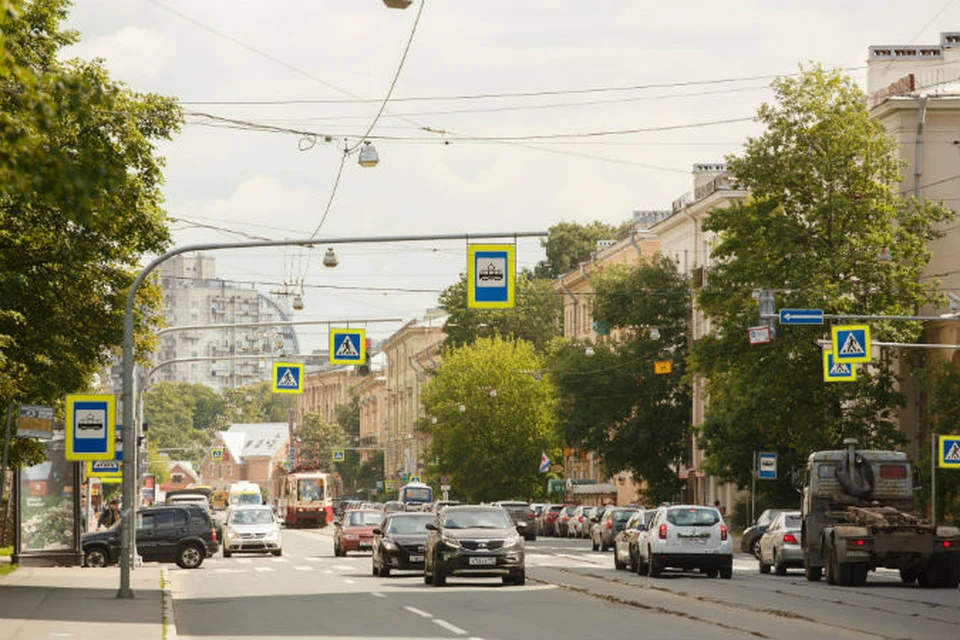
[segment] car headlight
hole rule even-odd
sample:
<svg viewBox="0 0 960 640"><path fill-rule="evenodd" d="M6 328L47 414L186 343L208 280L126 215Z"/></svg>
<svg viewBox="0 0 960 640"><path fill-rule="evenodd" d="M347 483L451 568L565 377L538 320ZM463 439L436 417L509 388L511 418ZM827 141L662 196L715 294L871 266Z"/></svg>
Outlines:
<svg viewBox="0 0 960 640"><path fill-rule="evenodd" d="M447 546L453 548L458 548L461 546L459 541L454 538L446 536L441 536L441 542Z"/></svg>
<svg viewBox="0 0 960 640"><path fill-rule="evenodd" d="M267 539L272 539L270 540L277 539L279 536L279 531L277 530L273 530L266 532L265 537Z"/></svg>
<svg viewBox="0 0 960 640"><path fill-rule="evenodd" d="M236 539L239 535L232 531L227 533L226 537L230 540Z"/></svg>
<svg viewBox="0 0 960 640"><path fill-rule="evenodd" d="M523 544L523 538L517 533L513 533L507 537L504 541L504 547L513 547L518 546Z"/></svg>
<svg viewBox="0 0 960 640"><path fill-rule="evenodd" d="M397 545L393 542L389 540L383 540L382 543L383 549L390 552L397 551L398 549Z"/></svg>

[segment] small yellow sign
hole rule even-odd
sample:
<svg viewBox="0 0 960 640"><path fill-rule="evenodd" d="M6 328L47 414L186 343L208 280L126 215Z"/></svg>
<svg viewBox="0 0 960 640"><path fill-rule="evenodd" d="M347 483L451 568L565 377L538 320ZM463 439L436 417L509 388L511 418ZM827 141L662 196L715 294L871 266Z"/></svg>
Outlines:
<svg viewBox="0 0 960 640"><path fill-rule="evenodd" d="M663 375L672 373L672 361L666 360L668 361L656 361L654 364L654 371L656 375Z"/></svg>
<svg viewBox="0 0 960 640"><path fill-rule="evenodd" d="M120 461L106 460L86 460L86 473L88 477L97 477L102 479L115 478L122 478L122 464Z"/></svg>

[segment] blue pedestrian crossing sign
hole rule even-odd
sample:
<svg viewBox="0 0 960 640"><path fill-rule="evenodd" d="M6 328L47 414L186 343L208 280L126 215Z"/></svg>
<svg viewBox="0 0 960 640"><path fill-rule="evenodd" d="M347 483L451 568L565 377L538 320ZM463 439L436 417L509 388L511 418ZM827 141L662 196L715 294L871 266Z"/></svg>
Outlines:
<svg viewBox="0 0 960 640"><path fill-rule="evenodd" d="M853 325L849 326L834 326L831 331L832 353L835 361L845 363L863 363L871 361L870 328L866 325Z"/></svg>
<svg viewBox="0 0 960 640"><path fill-rule="evenodd" d="M303 392L303 377L304 365L299 363L286 363L274 362L272 372L272 391L275 393L287 393L298 394Z"/></svg>
<svg viewBox="0 0 960 640"><path fill-rule="evenodd" d="M223 447L215 447L211 449L211 460L218 461L222 461L223 457Z"/></svg>
<svg viewBox="0 0 960 640"><path fill-rule="evenodd" d="M856 368L854 364L845 362L839 362L834 359L832 351L823 350L823 377L824 381L831 382L856 381Z"/></svg>
<svg viewBox="0 0 960 640"><path fill-rule="evenodd" d="M342 449L337 449L332 451L332 462L343 462L345 459L345 451Z"/></svg>
<svg viewBox="0 0 960 640"><path fill-rule="evenodd" d="M114 460L116 447L115 397L111 395L68 395L66 399L66 438L64 456L66 460Z"/></svg>
<svg viewBox="0 0 960 640"><path fill-rule="evenodd" d="M468 245L468 272L467 277L468 293L467 308L501 309L514 307L515 281L515 245L478 245Z"/></svg>
<svg viewBox="0 0 960 640"><path fill-rule="evenodd" d="M88 460L86 464L86 474L88 477L109 478L122 478L122 464L120 461L108 460Z"/></svg>
<svg viewBox="0 0 960 640"><path fill-rule="evenodd" d="M366 347L365 330L359 329L330 328L329 361L333 364L364 364L366 360Z"/></svg>
<svg viewBox="0 0 960 640"><path fill-rule="evenodd" d="M938 467L960 469L960 435L948 435L944 436L939 436L938 453Z"/></svg>

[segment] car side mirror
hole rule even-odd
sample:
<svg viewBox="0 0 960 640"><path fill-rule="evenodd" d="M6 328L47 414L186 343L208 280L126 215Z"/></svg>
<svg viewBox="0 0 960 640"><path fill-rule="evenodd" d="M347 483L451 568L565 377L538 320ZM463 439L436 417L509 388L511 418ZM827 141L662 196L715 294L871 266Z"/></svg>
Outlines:
<svg viewBox="0 0 960 640"><path fill-rule="evenodd" d="M526 523L522 522L519 522L515 524L516 528L519 533L523 533L526 529L527 527Z"/></svg>
<svg viewBox="0 0 960 640"><path fill-rule="evenodd" d="M437 531L438 529L436 524L431 522L429 522L425 524L425 528L428 530L433 531Z"/></svg>
<svg viewBox="0 0 960 640"><path fill-rule="evenodd" d="M639 524L636 526L636 530L638 531L642 531L646 530L646 529L645 525L641 524Z"/></svg>
<svg viewBox="0 0 960 640"><path fill-rule="evenodd" d="M378 528L374 528L372 532L375 535L383 535L383 533L382 529Z"/></svg>

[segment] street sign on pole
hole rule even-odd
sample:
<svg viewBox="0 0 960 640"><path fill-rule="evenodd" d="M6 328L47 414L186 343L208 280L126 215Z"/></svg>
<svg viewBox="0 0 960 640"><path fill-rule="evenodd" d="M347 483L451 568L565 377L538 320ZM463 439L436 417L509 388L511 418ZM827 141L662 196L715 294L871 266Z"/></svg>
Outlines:
<svg viewBox="0 0 960 640"><path fill-rule="evenodd" d="M18 418L17 433L18 437L35 437L41 439L48 440L52 438L54 411L52 407L29 405L20 405Z"/></svg>
<svg viewBox="0 0 960 640"><path fill-rule="evenodd" d="M757 455L759 455L759 470L758 477L761 479L777 479L777 453L766 453L762 452Z"/></svg>
<svg viewBox="0 0 960 640"><path fill-rule="evenodd" d="M784 325L822 325L824 322L824 312L819 309L781 309L779 312L779 324Z"/></svg>
<svg viewBox="0 0 960 640"><path fill-rule="evenodd" d="M836 361L833 356L833 352L828 350L823 350L823 377L824 381L831 382L856 381L856 368L854 364Z"/></svg>
<svg viewBox="0 0 960 640"><path fill-rule="evenodd" d="M303 393L303 389L304 365L300 363L288 363L274 362L272 370L272 391L275 393L283 393L298 394Z"/></svg>
<svg viewBox="0 0 960 640"><path fill-rule="evenodd" d="M870 329L869 325L851 325L849 326L833 326L831 332L831 337L833 357L836 362L851 363L862 363L871 361Z"/></svg>
<svg viewBox="0 0 960 640"><path fill-rule="evenodd" d="M947 468L960 469L960 435L941 435L939 438L937 461L939 468Z"/></svg>
<svg viewBox="0 0 960 640"><path fill-rule="evenodd" d="M115 411L115 399L113 395L68 395L66 401L66 446L63 457L68 460L113 460L115 453L115 432L116 428Z"/></svg>
<svg viewBox="0 0 960 640"><path fill-rule="evenodd" d="M468 272L467 276L468 292L467 307L472 308L501 309L514 307L515 269L515 245L481 245L473 244L468 246Z"/></svg>
<svg viewBox="0 0 960 640"><path fill-rule="evenodd" d="M332 451L332 462L343 462L345 458L345 451L342 449L337 449Z"/></svg>
<svg viewBox="0 0 960 640"><path fill-rule="evenodd" d="M772 337L770 327L766 325L762 325L760 326L750 327L748 330L748 334L749 344L752 345L769 343L772 341Z"/></svg>
<svg viewBox="0 0 960 640"><path fill-rule="evenodd" d="M107 478L116 478L118 479L122 477L122 462L113 460L88 460L86 463L87 475L92 477Z"/></svg>
<svg viewBox="0 0 960 640"><path fill-rule="evenodd" d="M331 328L329 334L329 361L333 364L352 364L357 365L364 364L366 360L366 342L364 329Z"/></svg>

